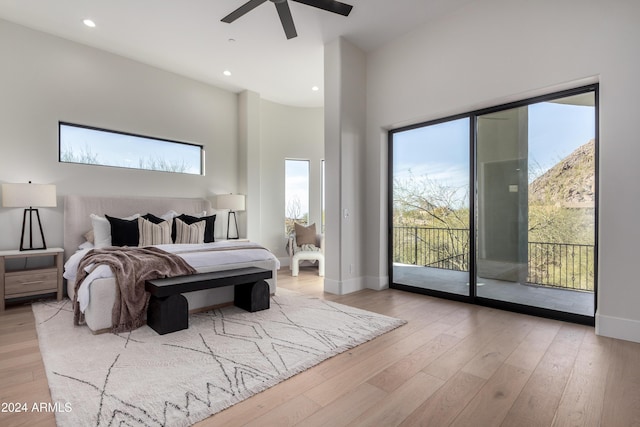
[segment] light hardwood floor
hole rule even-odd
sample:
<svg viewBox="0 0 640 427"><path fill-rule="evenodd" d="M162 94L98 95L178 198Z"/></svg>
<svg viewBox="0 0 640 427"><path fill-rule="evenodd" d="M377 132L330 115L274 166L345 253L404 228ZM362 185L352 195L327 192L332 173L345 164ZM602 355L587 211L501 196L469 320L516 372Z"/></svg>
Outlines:
<svg viewBox="0 0 640 427"><path fill-rule="evenodd" d="M202 426L421 426L594 426L617 427L640 426L640 344L599 337L588 327L522 315L392 290L378 292L367 290L344 296L323 294L321 280L314 270L302 269L299 277L293 279L284 268L278 277L279 286L407 320L406 325L326 361L198 424ZM0 317L0 402L48 402L50 398L30 306L10 307ZM53 426L55 422L52 413L0 414L0 426Z"/></svg>

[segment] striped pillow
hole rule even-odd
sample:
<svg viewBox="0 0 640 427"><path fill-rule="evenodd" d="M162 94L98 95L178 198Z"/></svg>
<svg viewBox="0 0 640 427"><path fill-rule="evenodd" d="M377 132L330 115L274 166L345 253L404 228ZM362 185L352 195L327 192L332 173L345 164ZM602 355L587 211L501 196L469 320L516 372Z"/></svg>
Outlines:
<svg viewBox="0 0 640 427"><path fill-rule="evenodd" d="M157 224L156 224L142 217L138 217L139 237L139 246L146 246L162 244L172 244L171 235L171 228L168 221L163 221Z"/></svg>
<svg viewBox="0 0 640 427"><path fill-rule="evenodd" d="M174 243L178 244L183 243L204 243L204 233L206 224L204 220L196 222L192 224L187 224L183 221L178 218L175 218L174 221L176 228L176 234Z"/></svg>

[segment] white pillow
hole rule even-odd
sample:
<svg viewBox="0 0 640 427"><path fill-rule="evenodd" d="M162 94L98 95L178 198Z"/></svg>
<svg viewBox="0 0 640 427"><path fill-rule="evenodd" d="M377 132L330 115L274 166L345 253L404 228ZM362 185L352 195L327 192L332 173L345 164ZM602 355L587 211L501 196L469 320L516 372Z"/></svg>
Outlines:
<svg viewBox="0 0 640 427"><path fill-rule="evenodd" d="M88 241L85 241L85 242L78 246L80 250L87 249L92 249L94 248L94 244Z"/></svg>
<svg viewBox="0 0 640 427"><path fill-rule="evenodd" d="M160 218L171 223L174 217L178 216L179 214L175 211L171 210L160 216Z"/></svg>
<svg viewBox="0 0 640 427"><path fill-rule="evenodd" d="M102 248L112 246L111 233L111 227L109 222L104 216L100 216L95 214L91 214L90 217L92 224L94 235L94 244L95 248ZM141 214L135 214L133 215L122 219L128 220L137 219Z"/></svg>

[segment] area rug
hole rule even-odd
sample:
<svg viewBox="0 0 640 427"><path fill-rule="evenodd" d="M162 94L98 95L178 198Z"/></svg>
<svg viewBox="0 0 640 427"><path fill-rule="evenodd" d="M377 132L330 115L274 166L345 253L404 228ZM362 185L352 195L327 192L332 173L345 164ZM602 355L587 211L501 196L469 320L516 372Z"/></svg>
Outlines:
<svg viewBox="0 0 640 427"><path fill-rule="evenodd" d="M405 323L401 320L304 295L279 288L276 296L272 297L270 309L253 313L232 306L189 316L189 329L159 336L147 325L129 333L92 335L87 327L73 327L71 303L67 300L33 304L40 347L59 426L187 426L210 416L315 365L324 360L374 338Z"/></svg>

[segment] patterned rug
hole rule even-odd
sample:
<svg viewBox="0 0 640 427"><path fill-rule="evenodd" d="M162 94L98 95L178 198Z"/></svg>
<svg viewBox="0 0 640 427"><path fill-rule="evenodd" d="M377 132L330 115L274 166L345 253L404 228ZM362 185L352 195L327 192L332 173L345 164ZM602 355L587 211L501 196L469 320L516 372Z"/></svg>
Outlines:
<svg viewBox="0 0 640 427"><path fill-rule="evenodd" d="M146 326L129 333L92 335L87 327L73 327L71 304L69 300L33 304L40 347L59 426L119 425L134 426L189 426L315 365L322 361L402 325L403 321L278 288L277 296L272 297L270 310L251 313L232 306L189 316L189 329L161 336Z"/></svg>

